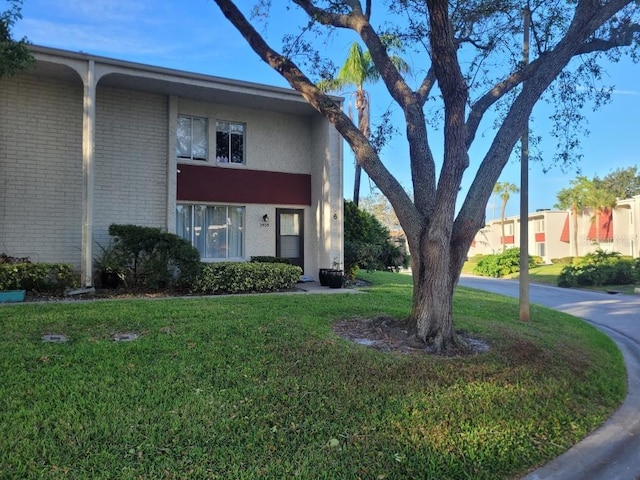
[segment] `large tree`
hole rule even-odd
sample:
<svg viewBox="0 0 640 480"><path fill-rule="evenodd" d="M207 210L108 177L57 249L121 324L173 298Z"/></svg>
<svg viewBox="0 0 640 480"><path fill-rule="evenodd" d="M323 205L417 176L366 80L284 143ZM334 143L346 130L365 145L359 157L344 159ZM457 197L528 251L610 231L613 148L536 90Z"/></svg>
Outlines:
<svg viewBox="0 0 640 480"><path fill-rule="evenodd" d="M630 198L640 194L640 174L638 173L637 166L632 166L624 168L619 168L600 179L597 175L593 180L598 187L608 191L616 197L620 199Z"/></svg>
<svg viewBox="0 0 640 480"><path fill-rule="evenodd" d="M408 321L419 337L439 351L468 347L454 330L452 299L467 252L477 231L484 225L485 208L500 175L525 128L533 108L547 90L555 94L554 103L564 109L555 117L559 126L554 130L569 147L575 139L573 129L577 124L576 97L595 90L574 88L586 77L597 77L601 71L596 61L603 52L614 55L621 46L638 45L640 7L635 0L531 0L527 2L507 0L416 0L384 1L290 0L309 17L300 32L291 33L283 55L272 48L231 0L213 0L258 55L289 82L318 111L327 118L349 144L357 161L393 206L407 237L412 255L413 289L412 309ZM298 51L315 60L309 48L316 37L305 37L304 32L314 35L325 26L331 33L349 33L363 41L389 93L403 114L412 180L413 200L382 161L377 150L336 103L318 88L310 76L327 76L326 70L314 70L307 76L294 61ZM470 163L469 154L483 119L496 114L495 129L483 128L493 136L461 205L456 205L463 177ZM414 88L392 63L383 38L397 37L412 53L424 75ZM532 12L531 62L521 61L521 13L524 5ZM431 142L432 120L438 120L443 133L443 155L437 162ZM438 101L440 116L425 115L425 109ZM271 8L291 6L286 2L274 3ZM259 7L269 7L270 0L261 0Z"/></svg>
<svg viewBox="0 0 640 480"><path fill-rule="evenodd" d="M21 14L22 0L7 0L9 8L3 12L0 12L0 78L13 75L33 64L33 58L27 47L27 39L15 40L12 36L11 30L17 20L22 19Z"/></svg>

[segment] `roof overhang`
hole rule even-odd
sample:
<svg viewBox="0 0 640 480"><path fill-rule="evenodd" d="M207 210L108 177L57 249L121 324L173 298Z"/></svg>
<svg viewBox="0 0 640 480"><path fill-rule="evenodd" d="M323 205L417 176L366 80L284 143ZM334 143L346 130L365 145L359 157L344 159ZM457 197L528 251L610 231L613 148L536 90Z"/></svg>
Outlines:
<svg viewBox="0 0 640 480"><path fill-rule="evenodd" d="M290 89L159 67L113 59L79 52L73 52L41 46L30 46L37 63L32 72L39 76L73 82L77 82L82 72L78 71L78 64L94 62L99 86L118 88L180 97L203 101L305 116L319 114L297 91ZM343 98L335 96L331 96L338 105L342 104Z"/></svg>

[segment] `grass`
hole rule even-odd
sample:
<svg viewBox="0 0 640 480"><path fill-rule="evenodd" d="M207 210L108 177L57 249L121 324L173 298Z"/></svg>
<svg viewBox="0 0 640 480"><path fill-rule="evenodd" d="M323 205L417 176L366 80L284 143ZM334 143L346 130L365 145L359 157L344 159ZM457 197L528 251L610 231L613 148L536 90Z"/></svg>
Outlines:
<svg viewBox="0 0 640 480"><path fill-rule="evenodd" d="M547 264L537 266L529 270L529 276L530 282L557 286L557 281L560 274L565 265L557 264ZM613 285L591 286L582 286L581 289L608 292L618 292L628 294L635 294L635 288L639 286L631 284L629 285ZM463 265L462 273L467 274L473 274L473 270L477 263L471 259ZM517 273L504 278L517 280L520 276Z"/></svg>
<svg viewBox="0 0 640 480"><path fill-rule="evenodd" d="M383 353L343 340L332 333L330 324L341 318L382 315L406 317L411 301L411 278L405 275L377 273L364 276L373 285L362 295L264 295L193 299L99 301L87 303L14 305L0 308L3 335L0 341L0 477L26 479L177 478L434 479L511 479L551 459L602 423L625 397L625 372L621 355L612 342L600 332L577 319L533 305L531 323L519 323L517 301L463 288L456 293L455 312L458 327L491 343L491 351L465 359ZM39 340L46 333L66 333L69 343L47 344ZM116 332L136 332L142 336L133 342L113 342L110 336Z"/></svg>

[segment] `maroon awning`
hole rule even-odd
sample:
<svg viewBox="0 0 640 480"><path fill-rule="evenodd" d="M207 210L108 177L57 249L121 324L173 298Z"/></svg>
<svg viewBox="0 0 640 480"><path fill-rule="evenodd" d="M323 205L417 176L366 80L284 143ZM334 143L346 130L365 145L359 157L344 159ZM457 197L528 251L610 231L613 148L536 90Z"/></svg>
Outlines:
<svg viewBox="0 0 640 480"><path fill-rule="evenodd" d="M567 214L563 227L560 237L560 242L570 243L570 214Z"/></svg>
<svg viewBox="0 0 640 480"><path fill-rule="evenodd" d="M606 209L598 216L594 216L594 220L591 224L587 237L588 240L599 241L609 241L613 240L613 213L611 209ZM597 229L596 227L596 219L599 218L598 222L599 224Z"/></svg>

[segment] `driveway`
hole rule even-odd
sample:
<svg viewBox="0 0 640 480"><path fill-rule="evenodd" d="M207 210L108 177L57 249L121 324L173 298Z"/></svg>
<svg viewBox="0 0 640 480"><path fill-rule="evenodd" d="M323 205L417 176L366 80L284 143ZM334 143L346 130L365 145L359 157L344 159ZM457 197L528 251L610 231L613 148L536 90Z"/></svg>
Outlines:
<svg viewBox="0 0 640 480"><path fill-rule="evenodd" d="M561 288L531 283L529 294L531 302L582 318L604 332L614 340L624 356L628 377L628 395L620 409L598 429L552 462L526 476L523 480L545 480L549 479L566 480L640 480L640 296L594 292ZM519 297L519 287L516 281L467 276L462 276L458 285L474 288L512 297Z"/></svg>

